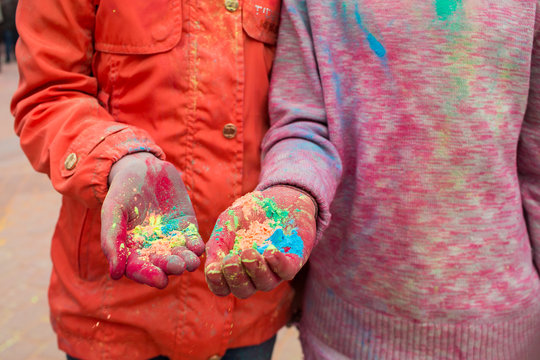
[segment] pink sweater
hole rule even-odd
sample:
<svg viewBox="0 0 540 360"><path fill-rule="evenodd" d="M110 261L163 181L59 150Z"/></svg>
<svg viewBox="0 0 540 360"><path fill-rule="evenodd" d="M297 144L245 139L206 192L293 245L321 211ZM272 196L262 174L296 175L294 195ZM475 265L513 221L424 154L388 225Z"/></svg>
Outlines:
<svg viewBox="0 0 540 360"><path fill-rule="evenodd" d="M309 191L319 202L319 230L325 229L310 259L310 270L301 329L306 358L335 359L339 356L358 359L428 359L507 360L540 359L540 279L535 263L540 264L540 38L540 11L536 0L411 0L407 1L345 0L285 0L273 74L270 109L273 125L264 142L264 158L261 188L286 183Z"/></svg>

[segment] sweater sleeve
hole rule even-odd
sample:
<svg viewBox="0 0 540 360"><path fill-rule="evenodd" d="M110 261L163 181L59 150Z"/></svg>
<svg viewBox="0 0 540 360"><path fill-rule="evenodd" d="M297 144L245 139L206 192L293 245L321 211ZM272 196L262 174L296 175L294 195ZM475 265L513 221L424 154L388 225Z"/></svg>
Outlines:
<svg viewBox="0 0 540 360"><path fill-rule="evenodd" d="M311 194L318 204L318 222L317 231L319 236L329 223L330 217L329 207L337 188L341 175L341 162L337 151L332 142L325 111L323 93L320 80L305 0L284 0L282 8L280 28L270 90L270 109L271 127L262 143L263 157L260 190L275 185L289 185L297 187Z"/></svg>
<svg viewBox="0 0 540 360"><path fill-rule="evenodd" d="M108 174L113 163L124 155L139 151L148 151L163 159L163 152L144 130L114 121L109 113L98 102L98 80L92 75L93 41L93 32L95 20L95 5L93 0L20 0L17 12L17 23L20 36L17 46L17 55L20 77L19 87L12 100L11 109L15 118L15 130L20 138L21 147L36 170L49 176L55 189L64 195L76 197L89 207L100 206L106 194Z"/></svg>
<svg viewBox="0 0 540 360"><path fill-rule="evenodd" d="M528 231L533 251L533 258L536 264L537 269L540 269L540 13L537 5L537 11L535 25L535 35L533 41L531 60L530 85L527 108L521 130L517 158L517 164L524 212L527 224Z"/></svg>

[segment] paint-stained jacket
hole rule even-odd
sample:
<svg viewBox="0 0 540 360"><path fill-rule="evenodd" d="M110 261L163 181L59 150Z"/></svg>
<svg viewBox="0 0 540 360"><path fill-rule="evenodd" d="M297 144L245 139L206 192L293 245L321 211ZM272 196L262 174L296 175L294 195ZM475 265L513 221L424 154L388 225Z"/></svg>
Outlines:
<svg viewBox="0 0 540 360"><path fill-rule="evenodd" d="M286 282L270 293L261 292L248 300L216 297L208 290L201 267L196 272L172 278L166 290L159 290L124 279L112 281L108 275L108 266L100 247L100 206L107 192L107 176L114 161L131 152L148 151L171 162L180 170L196 211L202 237L208 238L218 214L242 194L253 189L258 181L261 138L267 128L267 104L268 78L274 54L279 8L279 0L212 0L204 1L182 0L133 1L95 0L20 0L17 21L21 37L17 50L21 80L12 104L21 145L35 169L48 175L53 185L63 196L61 211L52 242L53 269L49 292L52 324L58 335L60 348L73 356L88 359L142 359L162 354L175 359L204 359L216 354L221 355L229 348L251 345L266 341L288 320L292 291Z"/></svg>

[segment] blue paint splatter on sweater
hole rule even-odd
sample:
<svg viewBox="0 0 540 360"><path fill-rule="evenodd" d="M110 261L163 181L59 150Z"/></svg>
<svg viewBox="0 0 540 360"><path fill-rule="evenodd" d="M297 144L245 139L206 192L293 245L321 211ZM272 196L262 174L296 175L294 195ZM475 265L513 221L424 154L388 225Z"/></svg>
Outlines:
<svg viewBox="0 0 540 360"><path fill-rule="evenodd" d="M355 6L355 13L354 13L356 21L361 30L365 33L368 43L372 51L380 58L384 58L386 54L386 50L384 47L363 24L361 16L359 12L358 3Z"/></svg>

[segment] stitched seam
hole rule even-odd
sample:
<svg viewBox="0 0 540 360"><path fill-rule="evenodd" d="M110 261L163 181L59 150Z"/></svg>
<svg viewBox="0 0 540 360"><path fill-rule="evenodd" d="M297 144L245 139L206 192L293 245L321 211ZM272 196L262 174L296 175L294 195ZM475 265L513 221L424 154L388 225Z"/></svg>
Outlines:
<svg viewBox="0 0 540 360"><path fill-rule="evenodd" d="M78 235L78 239L77 260L77 264L79 276L81 279L86 280L86 276L83 276L81 262L82 264L81 257L81 252L83 239L82 239L85 226L88 220L89 213L89 209L86 209L84 214L83 221Z"/></svg>
<svg viewBox="0 0 540 360"><path fill-rule="evenodd" d="M242 31L243 23L243 18L241 14L238 14L239 21L235 23L236 28L235 34L239 34L235 42L235 47L236 81L235 90L237 106L235 106L235 114L234 118L237 125L237 137L233 140L239 143L235 152L235 169L236 173L235 177L234 196L236 198L242 195L242 181L243 176L242 169L243 153L244 149L243 142L243 100L245 87L244 86L245 69L244 58L244 36Z"/></svg>

